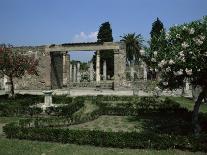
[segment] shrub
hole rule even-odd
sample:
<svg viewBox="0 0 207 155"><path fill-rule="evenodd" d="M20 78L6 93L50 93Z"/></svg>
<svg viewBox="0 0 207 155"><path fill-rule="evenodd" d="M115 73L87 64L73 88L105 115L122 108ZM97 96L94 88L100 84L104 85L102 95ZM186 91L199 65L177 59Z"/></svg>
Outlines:
<svg viewBox="0 0 207 155"><path fill-rule="evenodd" d="M73 101L73 102L67 104L67 105L55 107L49 107L46 109L46 113L50 115L50 114L54 115L59 116L71 117L73 113L80 109L80 108L84 106L84 99L82 98L75 98Z"/></svg>
<svg viewBox="0 0 207 155"><path fill-rule="evenodd" d="M32 140L47 141L60 142L64 143L87 144L98 146L111 147L127 148L156 149L186 149L196 151L207 151L207 135L202 135L199 137L195 138L189 135L189 136L170 135L166 134L141 133L133 132L109 132L93 130L76 130L56 128L48 128L46 127L42 128L38 128L28 127L26 128L18 126L15 124L7 124L3 129L6 134L7 138L15 138Z"/></svg>

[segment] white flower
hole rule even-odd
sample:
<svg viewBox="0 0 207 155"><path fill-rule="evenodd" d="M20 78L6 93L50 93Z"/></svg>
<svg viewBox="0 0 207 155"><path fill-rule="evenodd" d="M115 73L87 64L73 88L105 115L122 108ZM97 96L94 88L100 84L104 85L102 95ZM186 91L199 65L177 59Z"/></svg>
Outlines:
<svg viewBox="0 0 207 155"><path fill-rule="evenodd" d="M168 82L162 82L163 85L166 86L168 85Z"/></svg>
<svg viewBox="0 0 207 155"><path fill-rule="evenodd" d="M162 68L166 63L167 65L167 61L163 59L158 65L158 66Z"/></svg>
<svg viewBox="0 0 207 155"><path fill-rule="evenodd" d="M194 28L192 28L189 30L189 34L194 34L195 32Z"/></svg>
<svg viewBox="0 0 207 155"><path fill-rule="evenodd" d="M183 48L185 48L189 47L189 44L186 42L184 42L181 44Z"/></svg>
<svg viewBox="0 0 207 155"><path fill-rule="evenodd" d="M180 34L176 34L176 38L180 38Z"/></svg>
<svg viewBox="0 0 207 155"><path fill-rule="evenodd" d="M170 66L169 65L166 69L166 72L170 72L171 70Z"/></svg>
<svg viewBox="0 0 207 155"><path fill-rule="evenodd" d="M165 39L168 39L166 40L170 39L170 35L169 32L166 32L165 37Z"/></svg>
<svg viewBox="0 0 207 155"><path fill-rule="evenodd" d="M151 58L152 63L153 62L156 62L156 59L155 58Z"/></svg>
<svg viewBox="0 0 207 155"><path fill-rule="evenodd" d="M179 58L182 62L186 62L185 57L181 57Z"/></svg>
<svg viewBox="0 0 207 155"><path fill-rule="evenodd" d="M178 76L183 74L183 69L178 70L180 71L174 72L176 71L173 72L175 76Z"/></svg>
<svg viewBox="0 0 207 155"><path fill-rule="evenodd" d="M171 59L170 58L169 63L171 65L176 63Z"/></svg>
<svg viewBox="0 0 207 155"><path fill-rule="evenodd" d="M158 52L156 51L154 51L154 56L156 57Z"/></svg>
<svg viewBox="0 0 207 155"><path fill-rule="evenodd" d="M203 44L203 41L199 39L197 39L196 42L197 45L199 46Z"/></svg>
<svg viewBox="0 0 207 155"><path fill-rule="evenodd" d="M145 54L145 50L143 49L141 49L140 52L141 55L144 55Z"/></svg>
<svg viewBox="0 0 207 155"><path fill-rule="evenodd" d="M159 69L155 68L155 72L158 72L158 70Z"/></svg>
<svg viewBox="0 0 207 155"><path fill-rule="evenodd" d="M193 54L192 50L191 52L190 50L189 54Z"/></svg>
<svg viewBox="0 0 207 155"><path fill-rule="evenodd" d="M182 57L184 57L184 52L182 51L178 53L180 54L179 55Z"/></svg>
<svg viewBox="0 0 207 155"><path fill-rule="evenodd" d="M183 73L183 69L179 69L181 70L177 71L178 75L182 75Z"/></svg>
<svg viewBox="0 0 207 155"><path fill-rule="evenodd" d="M201 35L199 35L200 40L204 40L205 38L205 36Z"/></svg>
<svg viewBox="0 0 207 155"><path fill-rule="evenodd" d="M183 30L187 30L187 27L185 26L183 26Z"/></svg>
<svg viewBox="0 0 207 155"><path fill-rule="evenodd" d="M190 69L186 68L185 71L187 75L192 75L192 69Z"/></svg>

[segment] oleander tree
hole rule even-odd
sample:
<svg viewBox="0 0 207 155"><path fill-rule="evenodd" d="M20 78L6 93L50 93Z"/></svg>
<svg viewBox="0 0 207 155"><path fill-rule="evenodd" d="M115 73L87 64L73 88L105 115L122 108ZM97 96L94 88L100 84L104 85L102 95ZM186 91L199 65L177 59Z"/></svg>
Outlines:
<svg viewBox="0 0 207 155"><path fill-rule="evenodd" d="M14 89L14 78L21 78L25 75L27 74L32 75L38 75L37 68L38 64L38 60L36 59L34 55L24 55L13 51L11 46L2 45L0 48L0 74L5 75L9 78L9 83L10 81L11 87L9 93L9 98L15 98Z"/></svg>
<svg viewBox="0 0 207 155"><path fill-rule="evenodd" d="M198 121L199 108L202 103L202 100L207 97L207 16L203 18L203 19L177 26L171 27L167 33L162 33L158 39L161 41L165 40L165 44L161 44L158 49L155 50L151 56L148 57L148 60L151 60L151 67L156 70L157 70L161 73L160 78L159 86L164 89L168 89L172 90L173 89L182 88L186 80L188 80L194 88L199 86L201 89L195 101L192 117L192 121L194 132L195 134L199 134L200 128Z"/></svg>

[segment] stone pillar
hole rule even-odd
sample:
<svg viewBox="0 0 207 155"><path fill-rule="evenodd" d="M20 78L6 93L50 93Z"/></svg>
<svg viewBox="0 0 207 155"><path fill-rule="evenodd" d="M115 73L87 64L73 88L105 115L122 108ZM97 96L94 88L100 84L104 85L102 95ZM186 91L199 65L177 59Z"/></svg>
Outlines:
<svg viewBox="0 0 207 155"><path fill-rule="evenodd" d="M71 73L72 75L71 71L72 73L71 69L70 58L69 52L67 55L67 87L70 87L70 82L72 79L71 78Z"/></svg>
<svg viewBox="0 0 207 155"><path fill-rule="evenodd" d="M99 83L100 81L100 51L96 51L96 82Z"/></svg>
<svg viewBox="0 0 207 155"><path fill-rule="evenodd" d="M71 63L70 65L70 82L74 81L73 80L73 68L72 70L73 65Z"/></svg>
<svg viewBox="0 0 207 155"><path fill-rule="evenodd" d="M73 82L76 82L77 78L76 63L75 65L74 63L73 68Z"/></svg>
<svg viewBox="0 0 207 155"><path fill-rule="evenodd" d="M189 84L188 79L185 84L185 89L188 93L189 89Z"/></svg>
<svg viewBox="0 0 207 155"><path fill-rule="evenodd" d="M147 68L145 63L143 66L143 71L144 77L143 75L144 80L147 80Z"/></svg>
<svg viewBox="0 0 207 155"><path fill-rule="evenodd" d="M4 75L4 85L5 93L9 93L11 89L11 83L8 77L9 76Z"/></svg>
<svg viewBox="0 0 207 155"><path fill-rule="evenodd" d="M107 70L106 59L103 64L103 79L104 81L107 80Z"/></svg>
<svg viewBox="0 0 207 155"><path fill-rule="evenodd" d="M67 86L68 82L68 73L69 65L67 52L66 51L63 55L63 86Z"/></svg>
<svg viewBox="0 0 207 155"><path fill-rule="evenodd" d="M118 90L122 85L126 79L126 73L125 75L126 67L126 50L124 42L121 42L119 46L120 49L114 50L114 90Z"/></svg>
<svg viewBox="0 0 207 155"><path fill-rule="evenodd" d="M130 75L131 81L134 81L134 64L131 64L130 67Z"/></svg>
<svg viewBox="0 0 207 155"><path fill-rule="evenodd" d="M77 65L77 82L79 83L81 79L80 68L80 62L78 62Z"/></svg>
<svg viewBox="0 0 207 155"><path fill-rule="evenodd" d="M94 75L93 62L90 62L89 75L90 73L90 82L92 82L94 77L93 73Z"/></svg>

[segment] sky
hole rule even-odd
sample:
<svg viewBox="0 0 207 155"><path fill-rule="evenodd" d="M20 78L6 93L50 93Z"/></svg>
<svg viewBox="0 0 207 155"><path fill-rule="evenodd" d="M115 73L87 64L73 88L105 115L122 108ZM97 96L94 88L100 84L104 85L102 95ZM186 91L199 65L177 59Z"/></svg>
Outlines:
<svg viewBox="0 0 207 155"><path fill-rule="evenodd" d="M195 20L200 19L207 14L207 0L0 0L0 43L9 43L16 46L31 45L38 45L59 44L73 42L91 42L96 41L96 37L100 26L103 22L109 21L111 25L114 39L114 41L118 41L123 34L135 32L142 35L146 41L149 39L149 34L151 30L152 22L154 22L158 16L161 21L162 21L166 30L170 27L176 24L181 24ZM74 51L71 55L72 59L87 60L91 58L91 54L80 52L75 55Z"/></svg>

